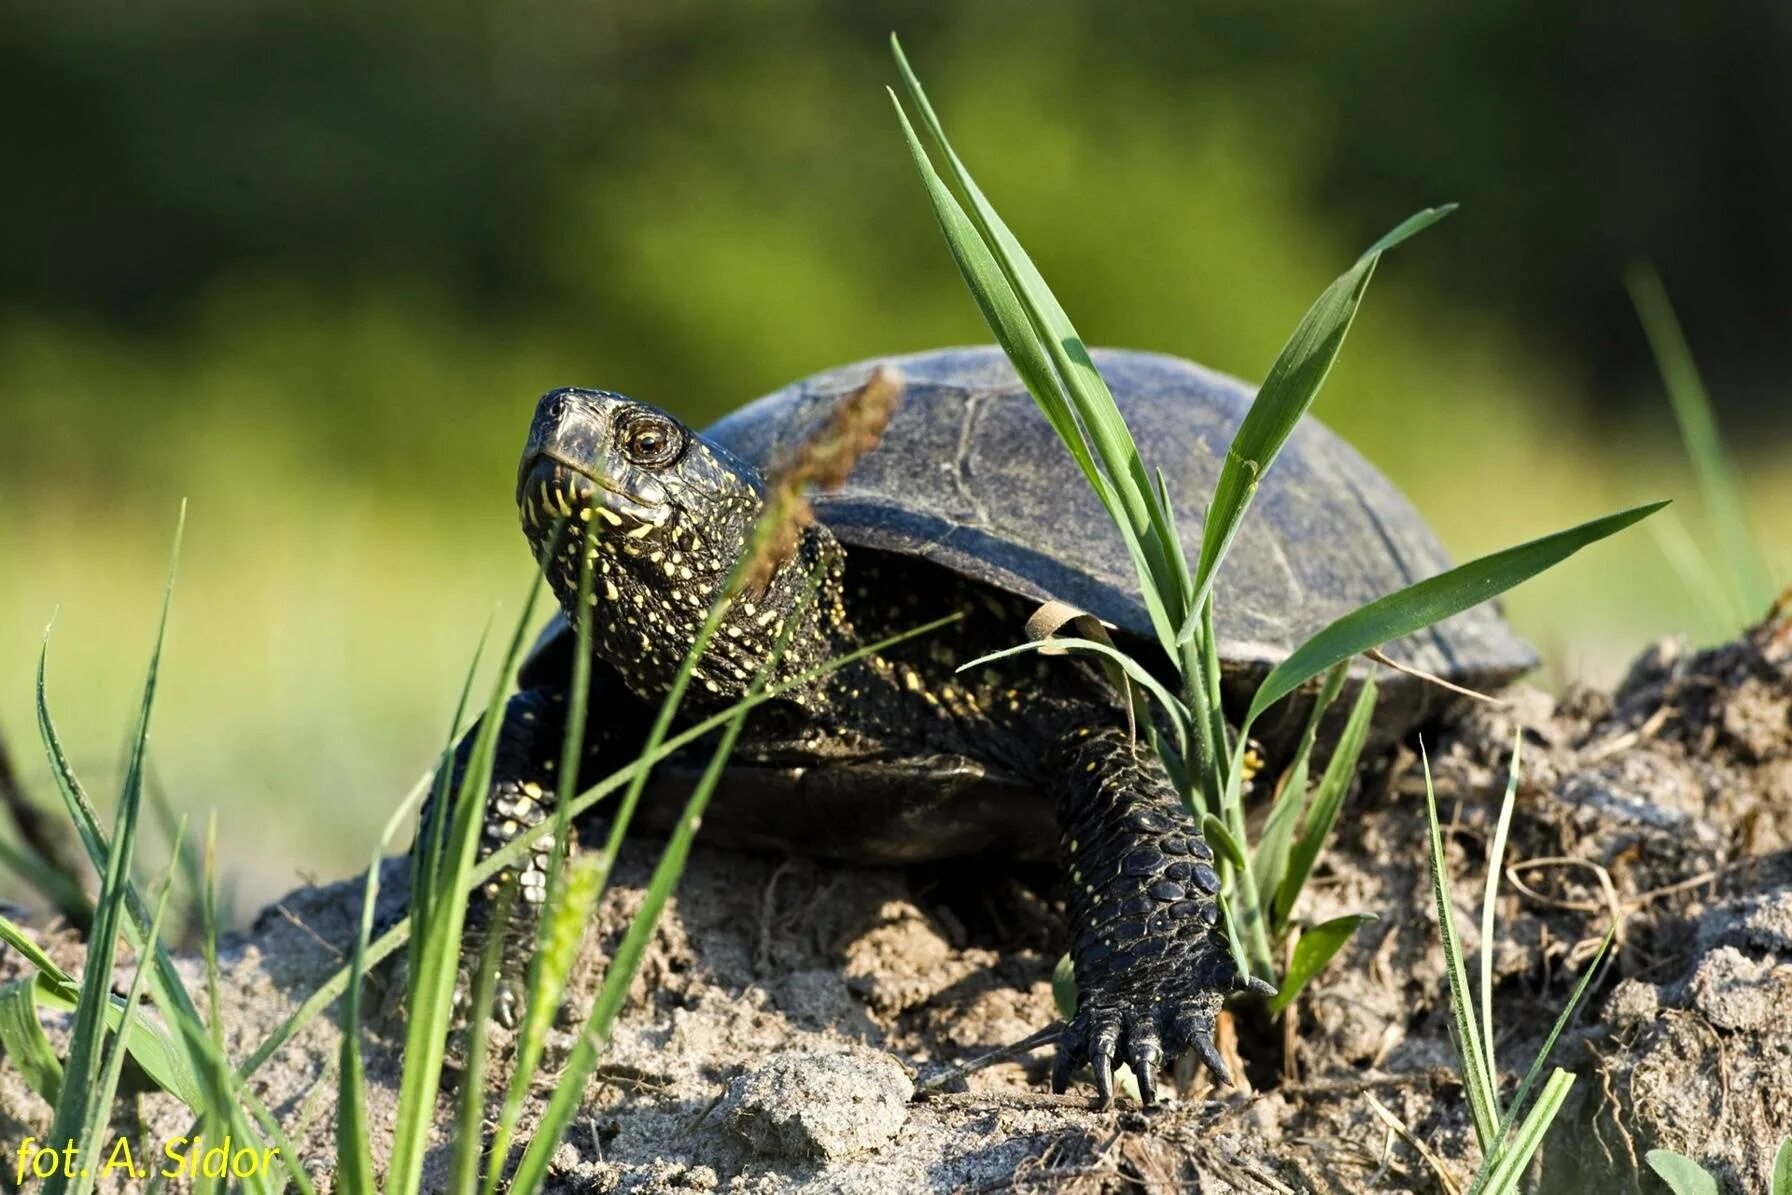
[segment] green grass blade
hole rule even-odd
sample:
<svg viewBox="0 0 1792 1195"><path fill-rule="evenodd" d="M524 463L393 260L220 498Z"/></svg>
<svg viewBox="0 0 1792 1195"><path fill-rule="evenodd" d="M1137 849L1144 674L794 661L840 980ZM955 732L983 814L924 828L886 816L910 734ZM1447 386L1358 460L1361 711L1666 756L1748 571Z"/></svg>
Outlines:
<svg viewBox="0 0 1792 1195"><path fill-rule="evenodd" d="M1558 563L1581 549L1641 520L1667 504L1665 500L1631 508L1482 557L1382 597L1342 617L1302 644L1271 672L1254 697L1245 720L1247 726L1274 703L1336 663L1436 623L1486 601Z"/></svg>
<svg viewBox="0 0 1792 1195"><path fill-rule="evenodd" d="M938 173L893 90L891 99L950 251L986 322L1087 480L1117 522L1122 521L1117 495L1099 468L1057 380L1048 354L988 245Z"/></svg>
<svg viewBox="0 0 1792 1195"><path fill-rule="evenodd" d="M642 903L615 952L572 1055L511 1180L509 1190L529 1195L545 1181L549 1161L583 1099L585 1086L609 1040L610 1031L667 901L680 878L703 813L751 709L743 705L728 721L655 868ZM682 660L643 753L651 753L663 739L690 678L730 604L747 561L753 560L761 543L774 532L776 515L770 511L761 516L749 543ZM803 602L789 619L749 685L748 696L762 693L782 660L792 636L818 591L821 573L813 574ZM600 886L606 881L627 823L626 815L647 776L643 771L632 782L597 868Z"/></svg>
<svg viewBox="0 0 1792 1195"><path fill-rule="evenodd" d="M1566 1005L1558 1016L1532 1064L1520 1085L1506 1114L1506 1120L1502 1127L1500 1141L1492 1152L1497 1154L1503 1149L1505 1138L1511 1133L1512 1123L1524 1113L1525 1104L1561 1034L1577 1012L1614 939L1617 927L1615 923L1606 932L1593 958L1587 963Z"/></svg>
<svg viewBox="0 0 1792 1195"><path fill-rule="evenodd" d="M1280 928L1288 925L1299 898L1328 841L1350 787L1371 726L1378 690L1372 675L1365 679L1302 821L1297 836L1289 851L1287 867L1271 908L1272 921Z"/></svg>
<svg viewBox="0 0 1792 1195"><path fill-rule="evenodd" d="M1472 1190L1490 1195L1516 1195L1521 1190L1520 1181L1564 1102L1575 1080L1574 1075L1559 1068L1553 1072L1536 1105L1524 1120L1511 1142L1504 1150L1484 1159Z"/></svg>
<svg viewBox="0 0 1792 1195"><path fill-rule="evenodd" d="M36 969L41 977L65 991L70 1002L67 1007L72 1009L74 1000L78 995L79 981L63 969L15 923L0 915L0 939L17 951Z"/></svg>
<svg viewBox="0 0 1792 1195"><path fill-rule="evenodd" d="M1449 214L1454 204L1416 212L1365 252L1350 269L1331 283L1304 315L1269 371L1230 445L1208 507L1194 580L1193 603L1200 603L1209 591L1265 472L1316 397L1340 351L1382 254ZM1186 640L1197 632L1193 613L1179 630L1179 639Z"/></svg>
<svg viewBox="0 0 1792 1195"><path fill-rule="evenodd" d="M1720 1189L1715 1179L1698 1163L1682 1154L1667 1149L1655 1149L1644 1154L1647 1164L1676 1195L1720 1195Z"/></svg>
<svg viewBox="0 0 1792 1195"><path fill-rule="evenodd" d="M594 914L601 887L601 870L594 859L585 857L574 860L564 873L563 883L552 885L541 919L546 933L536 955L535 979L521 1033L513 1075L492 1143L483 1190L489 1195L496 1193L530 1085L537 1072L553 1017L559 1009L585 928Z"/></svg>
<svg viewBox="0 0 1792 1195"><path fill-rule="evenodd" d="M1303 932L1295 946L1290 965L1279 986L1278 994L1270 999L1267 1006L1269 1015L1273 1018L1290 1008L1300 993L1326 966L1362 926L1379 919L1373 912L1346 915L1330 920Z"/></svg>
<svg viewBox="0 0 1792 1195"><path fill-rule="evenodd" d="M1293 758L1286 771L1260 835L1253 861L1261 905L1271 910L1272 922L1277 921L1274 911L1275 897L1287 872L1294 833L1306 804L1310 755L1316 741L1319 724L1325 712L1341 692L1348 670L1348 663L1341 663L1330 670L1309 714ZM1272 932L1279 933L1281 925L1272 925Z"/></svg>
<svg viewBox="0 0 1792 1195"><path fill-rule="evenodd" d="M1488 859L1488 870L1484 891L1481 923L1480 978L1480 1014L1486 1058L1496 1059L1493 1022L1493 984L1495 957L1495 917L1499 882L1520 773L1523 732L1521 728L1515 733L1506 786ZM1514 1114L1519 1110L1515 1103Z"/></svg>
<svg viewBox="0 0 1792 1195"><path fill-rule="evenodd" d="M509 1190L527 1195L538 1190L545 1179L549 1161L583 1100L585 1086L607 1042L614 1019L620 1010L658 920L683 869L700 820L745 720L744 712L728 724L655 870L642 904L611 961L586 1026L513 1177Z"/></svg>
<svg viewBox="0 0 1792 1195"><path fill-rule="evenodd" d="M585 739L592 660L593 619L590 615L596 553L596 530L588 525L584 536L577 598L572 621L575 643L569 701L557 777L553 835L560 848L550 853L549 871L529 965L528 993L511 1074L490 1146L483 1191L495 1195L528 1091L544 1051L550 1022L559 1005L582 928L601 886L596 868L586 867L574 882L580 886L569 901L562 892L571 830L570 809L574 799ZM565 917L578 915L577 925L564 924Z"/></svg>
<svg viewBox="0 0 1792 1195"><path fill-rule="evenodd" d="M10 1060L32 1090L52 1106L58 1101L63 1075L62 1065L50 1043L38 1017L37 988L44 978L34 975L14 980L0 988L0 1052Z"/></svg>
<svg viewBox="0 0 1792 1195"><path fill-rule="evenodd" d="M1457 930L1447 862L1428 761L1421 743L1429 824L1431 878L1447 972L1464 1088L1469 1102L1477 1137L1484 1151L1491 1151L1498 1134L1500 1120L1492 1076L1492 1060L1483 1054L1484 1039L1477 1026L1472 998Z"/></svg>
<svg viewBox="0 0 1792 1195"><path fill-rule="evenodd" d="M74 1188L76 1195L86 1195L93 1190L97 1178L95 1160L103 1140L131 1036L137 1024L145 980L153 968L148 956L141 956L127 994L117 1032L105 1063L96 1098L92 1100L88 1123L79 1140L80 1146L76 1162L77 1177ZM163 881L148 936L151 947L160 942L161 929L174 876L174 866L170 866ZM174 840L177 865L180 845L184 839L184 820Z"/></svg>
<svg viewBox="0 0 1792 1195"><path fill-rule="evenodd" d="M1648 265L1639 265L1630 271L1626 282L1661 374L1706 507L1711 516L1728 573L1728 588L1742 627L1762 615L1773 596L1773 587L1749 526L1736 470L1722 442L1707 392L1659 275Z"/></svg>
<svg viewBox="0 0 1792 1195"><path fill-rule="evenodd" d="M1134 682L1151 694L1168 714L1180 748L1187 751L1187 731L1192 721L1188 709L1158 681L1145 666L1112 645L1074 636L1058 636L1016 645L983 655L960 666L956 671L960 673L993 661L1029 652L1036 652L1048 655L1078 652L1096 655L1113 662Z"/></svg>
<svg viewBox="0 0 1792 1195"><path fill-rule="evenodd" d="M428 920L421 925L422 947L416 951L417 969L410 976L407 1003L406 1065L398 1100L393 1148L387 1171L387 1192L406 1195L419 1189L428 1141L428 1128L439 1090L467 906L461 891L462 880L473 868L482 828L494 753L506 698L543 579L542 572L536 570L496 678L476 740L456 794ZM456 895L451 899L440 898L443 886ZM559 539L550 541L550 554Z"/></svg>
<svg viewBox="0 0 1792 1195"><path fill-rule="evenodd" d="M1749 622L1751 615L1735 601L1733 590L1711 563L1675 511L1670 508L1648 524L1662 554L1686 591L1698 604L1710 636L1720 639L1730 637Z"/></svg>
<svg viewBox="0 0 1792 1195"><path fill-rule="evenodd" d="M180 1098L188 1107L198 1109L203 1101L193 1075L184 1062L181 1049L161 1026L151 1021L138 1021L128 1036L133 1056L156 1085ZM60 968L15 924L0 916L0 938L20 953L38 972L34 980L17 980L18 985L32 985L36 1007L67 1013L77 1009L80 989L79 981ZM107 1009L108 1024L117 1032L123 1011L115 1001ZM56 1077L60 1084L61 1062L56 1061ZM21 1037L28 1037L28 1031L20 1029ZM45 1098L54 1104L53 1092ZM4 1030L0 1028L0 1041L4 1041Z"/></svg>
<svg viewBox="0 0 1792 1195"><path fill-rule="evenodd" d="M367 872L358 931L350 962L350 979L342 1006L336 1134L337 1152L337 1182L344 1195L371 1195L376 1189L367 1114L364 1061L361 1047L362 997L367 969L367 954L378 901L380 875L391 842L401 825L411 816L427 788L420 784L401 802L384 825ZM477 652L467 680L477 668Z"/></svg>
<svg viewBox="0 0 1792 1195"><path fill-rule="evenodd" d="M1225 824L1215 815L1210 813L1203 816L1201 823L1202 833L1219 857L1236 870L1242 871L1246 865L1244 851Z"/></svg>
<svg viewBox="0 0 1792 1195"><path fill-rule="evenodd" d="M483 1130L487 1085L489 1027L495 1002L504 935L501 929L513 914L519 886L514 877L502 886L492 912L492 931L485 934L469 1004L465 1067L461 1080L448 1189L456 1195L472 1195L479 1190L480 1162L486 1137ZM420 1126L427 1136L428 1126Z"/></svg>
<svg viewBox="0 0 1792 1195"><path fill-rule="evenodd" d="M413 837L410 903L410 916L418 924L429 924L432 918L436 881L442 867L443 843L449 822L452 805L449 789L457 744L463 732L463 723L479 668L493 623L489 617L475 645L433 779L425 777L431 794L426 814ZM412 938L409 961L410 969L413 973L420 961L421 940L420 936Z"/></svg>
<svg viewBox="0 0 1792 1195"><path fill-rule="evenodd" d="M1777 1153L1771 1180L1770 1195L1792 1195L1792 1134L1782 1141Z"/></svg>
<svg viewBox="0 0 1792 1195"><path fill-rule="evenodd" d="M1105 383L1090 360L1083 341L1035 265L976 183L951 145L938 118L894 35L890 45L905 87L958 184L970 203L970 214L1024 308L1105 467L1136 538L1147 548L1158 590L1186 602L1189 574L1166 507L1161 503L1135 443Z"/></svg>
<svg viewBox="0 0 1792 1195"><path fill-rule="evenodd" d="M1079 423L1063 395L1041 338L1037 336L990 250L934 168L893 92L892 100L946 240L963 277L993 333L1120 532L1140 578L1141 595L1159 639L1167 652L1173 648L1173 619L1156 584L1150 562L1112 484L1097 464Z"/></svg>
<svg viewBox="0 0 1792 1195"><path fill-rule="evenodd" d="M977 186L954 151L895 38L891 46L907 91L970 205L968 215L939 176L893 91L892 100L954 258L994 333L1121 532L1140 575L1141 590L1164 648L1174 658L1172 629L1188 585L1186 564L1131 436L1084 345L1029 258Z"/></svg>
<svg viewBox="0 0 1792 1195"><path fill-rule="evenodd" d="M1248 973L1266 980L1273 979L1275 966L1269 934L1269 917L1258 901L1258 890L1250 854L1241 848L1249 840L1243 803L1244 761L1250 740L1242 734L1234 745L1220 802L1220 814L1232 840L1239 847L1239 857L1225 891L1239 909L1236 922L1228 921L1230 935L1234 928L1243 935L1242 939L1233 938L1234 955L1248 958L1251 966Z"/></svg>
<svg viewBox="0 0 1792 1195"><path fill-rule="evenodd" d="M93 864L102 875L113 875L115 852L119 857L121 915L116 926L133 948L153 961L149 982L155 1003L173 1023L186 1073L192 1075L202 1115L213 1118L249 1148L260 1151L262 1139L247 1118L252 1114L280 1145L285 1159L297 1157L256 1095L231 1083L229 1062L217 1051L165 945L146 940L151 919L146 906L129 877L129 851L114 852L108 845L97 814L67 760L47 704L47 642L38 664L36 698L39 728L55 782ZM143 749L139 742L130 751L136 762L127 769L127 793L134 783L141 803ZM243 1186L253 1193L267 1190L268 1176L259 1172L244 1179ZM300 1170L292 1170L292 1178L306 1195L315 1190ZM164 625L171 594L174 571L172 565L163 605ZM158 630L158 655L164 632ZM181 535L177 526L176 555Z"/></svg>
<svg viewBox="0 0 1792 1195"><path fill-rule="evenodd" d="M126 894L142 802L144 754L154 702L185 517L184 503L175 535L168 576L143 691L131 752L98 898L62 1090L52 1122L49 1141L78 1141L91 1117L101 1063L101 1052L106 1026L103 1009L108 1005L118 940L126 914ZM45 1195L62 1195L69 1187L68 1175L59 1172L45 1183ZM44 651L47 655L49 630L45 632ZM141 970L150 966L146 957L139 965ZM40 655L40 680L45 669Z"/></svg>
<svg viewBox="0 0 1792 1195"><path fill-rule="evenodd" d="M1245 937L1235 917L1226 894L1223 890L1216 898L1221 914L1228 948L1238 975L1247 976L1258 974L1247 955L1245 945Z"/></svg>

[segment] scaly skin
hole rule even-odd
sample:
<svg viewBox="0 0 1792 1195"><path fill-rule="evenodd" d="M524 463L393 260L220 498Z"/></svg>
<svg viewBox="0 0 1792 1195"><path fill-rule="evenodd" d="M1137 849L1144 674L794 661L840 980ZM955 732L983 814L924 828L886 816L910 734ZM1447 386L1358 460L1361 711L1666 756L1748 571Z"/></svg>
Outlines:
<svg viewBox="0 0 1792 1195"><path fill-rule="evenodd" d="M812 526L758 594L731 607L694 674L685 709L696 717L742 694L790 620L798 620L775 676L784 679L869 642L951 612L961 617L939 634L874 654L756 712L737 748L737 760L751 766L757 744L845 736L899 758L945 753L966 756L1026 781L1057 803L1079 1010L1060 1038L1053 1087L1064 1091L1076 1067L1091 1065L1100 1102L1111 1100L1113 1066L1130 1064L1150 1105L1159 1064L1191 1050L1227 1079L1211 1034L1224 995L1244 986L1220 932L1213 856L1150 749L1131 740L1115 696L1096 672L1074 661L1018 656L960 674L959 664L1016 641L1027 610L1016 600L899 556L842 548L822 526ZM556 519L572 528L544 569L565 610L577 618L581 553L592 530L594 649L639 701L638 710L594 709L580 778L593 781L633 757L645 711L657 706L748 537L761 505L757 473L654 409L606 392L556 391L542 399L519 473L518 498L524 529L538 556L546 556ZM520 693L507 708L481 850L486 855L550 812L564 694L549 688ZM525 866L508 970L518 978L553 844L544 843ZM505 983L500 1016L514 1010L515 982Z"/></svg>

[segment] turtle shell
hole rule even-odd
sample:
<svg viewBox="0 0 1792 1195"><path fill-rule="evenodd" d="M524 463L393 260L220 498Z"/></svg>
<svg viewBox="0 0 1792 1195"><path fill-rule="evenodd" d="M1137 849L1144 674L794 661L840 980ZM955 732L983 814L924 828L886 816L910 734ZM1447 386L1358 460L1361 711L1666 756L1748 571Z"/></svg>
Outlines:
<svg viewBox="0 0 1792 1195"><path fill-rule="evenodd" d="M818 516L841 542L915 558L1023 597L1066 600L1114 625L1125 636L1149 640L1154 635L1129 553L1105 511L1000 349L977 346L871 360L819 373L757 400L714 423L704 435L762 470L794 448L881 364L899 369L906 388L880 445L858 462L845 486L814 499ZM1310 635L1366 602L1448 568L1452 562L1435 535L1395 486L1336 434L1311 417L1300 423L1267 473L1221 570L1215 593L1216 632L1229 686L1240 694ZM1216 484L1227 447L1253 399L1251 386L1179 358L1138 351L1094 350L1091 355L1132 432L1147 466L1166 480L1181 540L1190 560L1198 555L1205 505ZM1495 687L1535 665L1535 654L1488 603L1383 648L1393 661L1473 688ZM1387 673L1376 719L1384 731L1410 727L1433 701L1416 678ZM536 654L564 652L565 623L557 619L537 645Z"/></svg>

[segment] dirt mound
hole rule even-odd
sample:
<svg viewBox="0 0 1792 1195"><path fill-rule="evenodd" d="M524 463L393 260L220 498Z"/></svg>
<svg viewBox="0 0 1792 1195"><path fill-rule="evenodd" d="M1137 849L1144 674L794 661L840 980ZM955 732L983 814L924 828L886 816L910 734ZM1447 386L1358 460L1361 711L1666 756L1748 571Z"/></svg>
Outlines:
<svg viewBox="0 0 1792 1195"><path fill-rule="evenodd" d="M1425 864L1426 822L1416 756L1404 749L1367 776L1303 907L1310 921L1359 910L1380 914L1301 1001L1295 1034L1242 1018L1232 1025L1249 1090L1196 1087L1159 1114L1090 1111L1086 1095L1047 1096L1048 1051L978 1070L955 1090L910 1091L946 1067L1022 1038L1053 1018L1049 976L1060 946L1043 876L986 862L899 871L698 850L659 931L584 1112L555 1159L555 1184L579 1191L1198 1190L1204 1191L1429 1190L1467 1178L1474 1139L1452 1064L1445 985ZM1496 950L1498 1050L1509 1071L1526 1066L1582 966L1615 918L1619 946L1555 1060L1581 1074L1540 1171L1547 1190L1636 1188L1643 1152L1667 1146L1702 1160L1735 1190L1764 1190L1773 1147L1792 1124L1792 626L1780 619L1727 646L1695 655L1664 642L1643 655L1615 694L1575 691L1559 702L1519 687L1429 742L1468 948L1477 950L1479 880L1515 734L1526 743ZM358 881L296 892L225 945L227 1045L240 1058L344 959L360 889ZM257 1076L258 1089L327 1183L336 1044L333 1026L316 1024ZM585 1004L647 881L652 843L627 855L591 929L573 999ZM0 1080L0 1140L45 1131L48 1113L8 1069ZM373 1040L368 1058L375 1134L390 1121L399 1056L392 1040ZM142 1102L151 1135L184 1133L187 1119L163 1096ZM1426 1145L1429 1158L1389 1130L1372 1105L1378 1101ZM80 943L57 933L56 953L78 967Z"/></svg>

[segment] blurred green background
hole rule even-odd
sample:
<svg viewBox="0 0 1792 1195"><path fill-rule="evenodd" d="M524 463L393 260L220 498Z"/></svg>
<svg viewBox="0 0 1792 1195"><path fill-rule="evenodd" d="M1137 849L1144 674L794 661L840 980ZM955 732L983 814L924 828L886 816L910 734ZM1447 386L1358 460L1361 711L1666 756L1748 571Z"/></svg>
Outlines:
<svg viewBox="0 0 1792 1195"><path fill-rule="evenodd" d="M192 504L152 749L176 807L220 811L220 856L248 907L306 877L332 878L361 865L389 808L433 759L474 640L496 604L513 613L530 567L510 502L515 457L537 394L573 382L621 389L701 421L809 371L865 356L985 338L932 221L888 105L886 32L898 29L963 152L1092 342L1168 350L1257 379L1308 302L1374 237L1418 206L1459 200L1462 211L1387 261L1318 410L1408 491L1462 557L1648 497L1671 496L1697 539L1709 536L1621 275L1638 258L1659 265L1711 385L1775 576L1792 573L1788 315L1792 13L1783 3L1383 5L720 2L290 3L279 0L169 0L153 5L16 0L0 9L0 100L5 110L0 269L0 721L34 789L50 794L33 731L31 676L42 628L55 612L49 695L78 764L101 796L110 788L138 686L179 499ZM1719 636L1640 528L1517 592L1509 611L1547 656L1544 682L1609 681L1651 636Z"/></svg>

